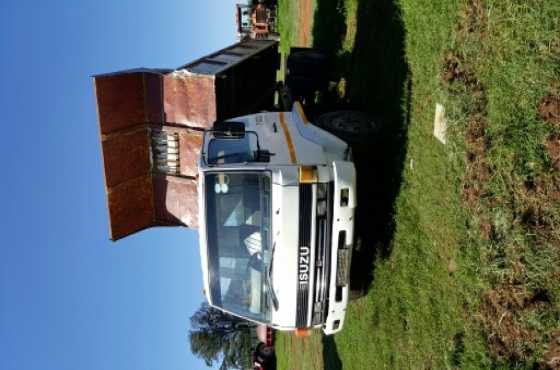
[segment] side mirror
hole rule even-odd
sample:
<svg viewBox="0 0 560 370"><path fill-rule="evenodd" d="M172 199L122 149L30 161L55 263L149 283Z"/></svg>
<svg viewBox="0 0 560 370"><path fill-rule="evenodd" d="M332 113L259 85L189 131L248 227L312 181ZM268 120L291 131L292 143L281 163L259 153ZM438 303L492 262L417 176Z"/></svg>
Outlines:
<svg viewBox="0 0 560 370"><path fill-rule="evenodd" d="M242 122L217 121L216 121L213 126L214 136L218 138L221 138L225 139L229 138L233 138L237 139L245 137L245 124Z"/></svg>

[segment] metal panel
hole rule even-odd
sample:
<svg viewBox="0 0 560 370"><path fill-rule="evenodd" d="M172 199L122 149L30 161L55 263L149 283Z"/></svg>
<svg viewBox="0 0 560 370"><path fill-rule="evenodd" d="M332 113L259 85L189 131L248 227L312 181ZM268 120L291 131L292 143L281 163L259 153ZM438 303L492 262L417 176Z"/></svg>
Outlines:
<svg viewBox="0 0 560 370"><path fill-rule="evenodd" d="M152 74L144 73L144 102L145 122L156 123L164 123L165 121L163 107L163 75L157 74Z"/></svg>
<svg viewBox="0 0 560 370"><path fill-rule="evenodd" d="M111 239L116 240L153 225L154 223L154 209L152 184L150 175L135 178L111 188L107 189L108 202L109 206L110 224Z"/></svg>
<svg viewBox="0 0 560 370"><path fill-rule="evenodd" d="M178 71L165 76L163 81L164 89L164 108L166 121L171 123L184 125L192 127L210 127L216 119L216 99L214 81L214 76L197 76L184 72Z"/></svg>
<svg viewBox="0 0 560 370"><path fill-rule="evenodd" d="M258 54L232 66L221 73L216 79L216 94L218 103L217 106L217 115L219 120L227 119L260 111L261 110L271 110L273 106L274 89L276 85L276 72L279 67L279 57L277 48L275 43L265 43L258 41L257 43L267 47L260 50ZM254 49L246 49L254 52Z"/></svg>
<svg viewBox="0 0 560 370"><path fill-rule="evenodd" d="M240 55L223 53L221 54L217 54L210 59L214 60L227 63L234 63L240 60L241 56Z"/></svg>
<svg viewBox="0 0 560 370"><path fill-rule="evenodd" d="M114 74L95 78L95 83L101 134L107 134L134 127L143 122L162 123L162 108L161 76L157 74L141 72L136 73Z"/></svg>
<svg viewBox="0 0 560 370"><path fill-rule="evenodd" d="M255 50L251 48L243 47L237 46L239 47L234 47L230 49L228 49L229 52L236 53L242 55L248 55L255 52Z"/></svg>
<svg viewBox="0 0 560 370"><path fill-rule="evenodd" d="M187 225L194 228L198 227L198 208L197 185L196 179L190 179L156 174L153 176L154 190L155 212L156 218L161 224L182 225Z"/></svg>
<svg viewBox="0 0 560 370"><path fill-rule="evenodd" d="M181 175L193 177L197 175L197 164L202 144L202 132L191 131L193 132L179 132L179 150L181 154L180 163L180 171Z"/></svg>
<svg viewBox="0 0 560 370"><path fill-rule="evenodd" d="M162 75L155 73L133 72L100 76L94 78L98 105L102 149L110 224L111 239L115 240L149 227L161 225L183 225L196 226L198 213L197 209L196 180L173 178L154 174L152 166L150 134L152 130L164 130L163 117ZM196 175L196 155L201 140L199 132L181 131L181 140L185 155L182 171L184 175L192 176Z"/></svg>
<svg viewBox="0 0 560 370"><path fill-rule="evenodd" d="M194 65L190 68L193 73L206 74L210 75L214 74L223 69L225 64L219 61L206 60L198 63Z"/></svg>
<svg viewBox="0 0 560 370"><path fill-rule="evenodd" d="M102 146L106 185L109 189L127 181L138 177L147 175L150 171L150 154L148 130L144 126L132 131L118 133L102 138Z"/></svg>

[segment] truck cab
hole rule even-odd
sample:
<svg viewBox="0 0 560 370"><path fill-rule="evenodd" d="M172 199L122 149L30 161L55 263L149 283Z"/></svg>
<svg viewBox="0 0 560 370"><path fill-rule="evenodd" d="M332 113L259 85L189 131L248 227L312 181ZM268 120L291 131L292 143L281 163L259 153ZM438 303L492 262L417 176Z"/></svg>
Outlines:
<svg viewBox="0 0 560 370"><path fill-rule="evenodd" d="M354 213L356 205L356 175L349 146L343 141L308 121L300 104L296 102L291 111L257 113L219 122L204 132L198 166L198 191L200 250L205 294L209 304L234 315L281 330L296 330L320 328L327 334L334 334L342 329L349 295L349 273L354 232Z"/></svg>

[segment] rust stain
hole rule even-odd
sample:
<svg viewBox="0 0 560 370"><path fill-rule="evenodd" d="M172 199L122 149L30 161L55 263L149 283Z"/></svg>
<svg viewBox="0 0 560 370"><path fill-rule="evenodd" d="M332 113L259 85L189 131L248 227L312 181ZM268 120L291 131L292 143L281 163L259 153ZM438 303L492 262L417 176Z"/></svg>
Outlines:
<svg viewBox="0 0 560 370"><path fill-rule="evenodd" d="M160 225L187 225L193 227L198 225L198 209L196 180L192 179L175 178L154 174L152 169L151 152L150 129L166 130L163 125L162 76L156 73L134 72L96 77L95 84L99 115L99 119L110 225L111 239L115 240L149 227ZM180 132L181 158L182 164L180 173L184 176L196 176L196 162L202 139L201 133L182 128Z"/></svg>
<svg viewBox="0 0 560 370"><path fill-rule="evenodd" d="M180 175L187 176L193 177L197 175L197 164L202 144L202 139L203 137L201 132L193 131L188 133L184 132L179 133L180 170Z"/></svg>
<svg viewBox="0 0 560 370"><path fill-rule="evenodd" d="M95 78L95 84L100 125L101 134L108 134L123 130L129 129L139 124L148 122L161 123L163 118L161 92L161 75L153 73L140 72L103 76Z"/></svg>
<svg viewBox="0 0 560 370"><path fill-rule="evenodd" d="M154 174L153 178L155 211L155 218L159 223L173 225L183 225L195 228L198 227L198 207L197 184L196 179L188 179L172 176L167 176L158 174Z"/></svg>
<svg viewBox="0 0 560 370"><path fill-rule="evenodd" d="M109 206L111 239L115 240L123 237L150 226L153 224L154 206L152 200L152 186L151 177L147 174L127 181L109 189L107 193Z"/></svg>
<svg viewBox="0 0 560 370"><path fill-rule="evenodd" d="M150 172L150 156L148 132L146 128L142 128L131 132L118 133L107 137L102 140L103 162L104 160L106 186L110 188L126 181L130 179L145 175Z"/></svg>
<svg viewBox="0 0 560 370"><path fill-rule="evenodd" d="M175 72L165 76L163 81L164 87L164 108L166 121L177 124L183 124L192 127L199 127L201 128L210 127L217 119L215 82L213 76L195 76L180 72Z"/></svg>

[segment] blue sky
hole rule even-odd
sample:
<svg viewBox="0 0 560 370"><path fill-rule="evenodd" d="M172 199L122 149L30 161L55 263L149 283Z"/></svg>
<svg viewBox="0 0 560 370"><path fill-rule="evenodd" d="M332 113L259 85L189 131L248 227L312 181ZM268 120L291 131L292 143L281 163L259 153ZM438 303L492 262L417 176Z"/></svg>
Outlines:
<svg viewBox="0 0 560 370"><path fill-rule="evenodd" d="M175 67L234 42L234 0L191 1L99 0L20 1L2 0L0 4L0 101L3 143L0 149L2 168L0 191L2 210L0 217L0 368L4 370L203 369L206 365L191 355L187 339L189 317L199 306L203 299L196 231L181 229L148 230L115 243L108 241L108 227L97 121L91 75L136 67Z"/></svg>

